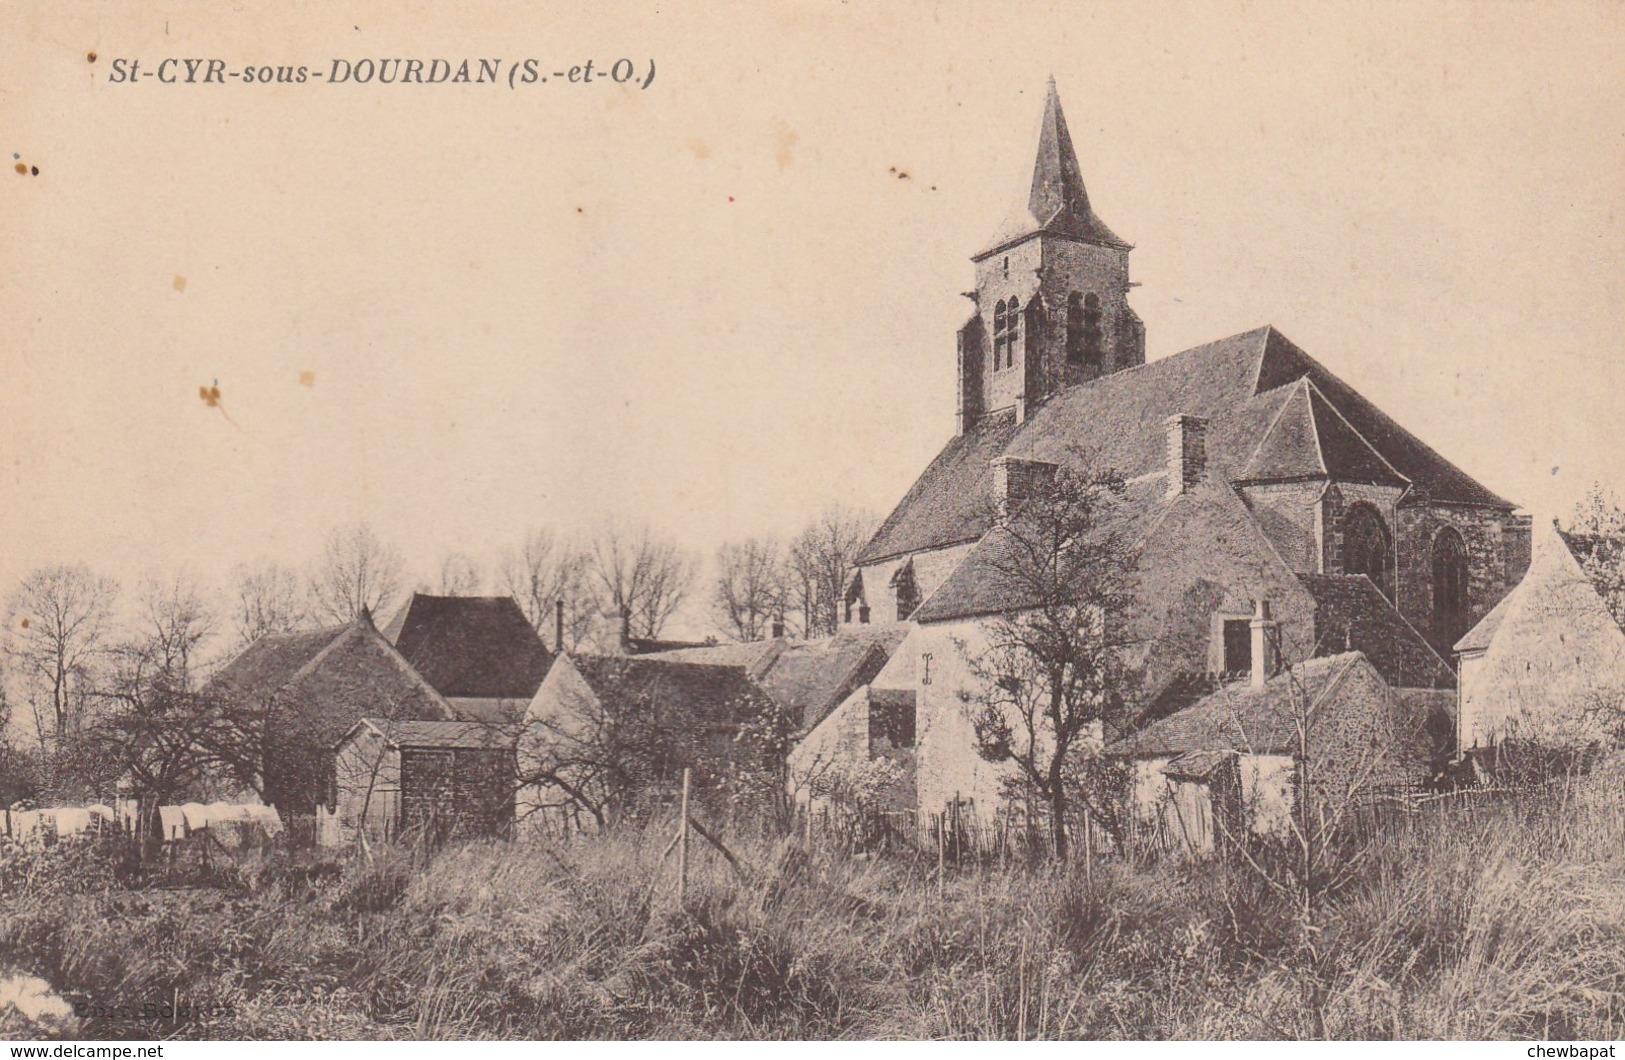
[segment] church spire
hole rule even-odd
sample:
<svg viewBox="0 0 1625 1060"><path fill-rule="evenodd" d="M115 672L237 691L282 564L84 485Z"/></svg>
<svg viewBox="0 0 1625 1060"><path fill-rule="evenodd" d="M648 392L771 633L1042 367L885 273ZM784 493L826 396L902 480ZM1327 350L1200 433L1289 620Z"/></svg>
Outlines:
<svg viewBox="0 0 1625 1060"><path fill-rule="evenodd" d="M1052 75L1048 82L1030 188L1024 202L1019 202L989 245L974 260L997 252L1032 235L1049 233L1090 243L1126 248L1130 246L1115 235L1092 211L1082 174L1061 105L1055 81Z"/></svg>

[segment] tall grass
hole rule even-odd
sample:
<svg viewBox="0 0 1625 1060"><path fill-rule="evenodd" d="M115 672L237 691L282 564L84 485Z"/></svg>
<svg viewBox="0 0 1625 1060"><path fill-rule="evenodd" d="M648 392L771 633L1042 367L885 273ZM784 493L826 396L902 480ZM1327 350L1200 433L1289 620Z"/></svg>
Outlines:
<svg viewBox="0 0 1625 1060"><path fill-rule="evenodd" d="M1358 883L1328 901L1306 947L1293 905L1249 866L1097 863L1091 876L1045 867L954 866L939 880L934 858L858 858L785 840L735 838L744 873L697 845L685 907L677 908L672 860L660 861L669 829L526 847L479 842L437 852L390 847L318 867L276 856L196 887L134 888L84 871L72 857L13 874L0 902L0 956L75 1000L114 1004L168 1000L180 1016L168 1022L92 1019L78 1030L88 1035L291 1037L815 1037L1003 1038L1516 1037L1615 1038L1625 1034L1625 787L1614 773L1536 798L1439 805L1375 842Z"/></svg>

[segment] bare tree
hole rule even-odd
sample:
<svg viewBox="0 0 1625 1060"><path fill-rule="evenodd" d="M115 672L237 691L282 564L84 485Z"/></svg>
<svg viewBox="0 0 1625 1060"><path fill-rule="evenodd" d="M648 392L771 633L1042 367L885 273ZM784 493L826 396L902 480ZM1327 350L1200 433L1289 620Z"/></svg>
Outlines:
<svg viewBox="0 0 1625 1060"><path fill-rule="evenodd" d="M964 650L976 687L965 695L981 756L990 761L1013 764L1018 778L1047 806L1053 849L1058 859L1067 855L1069 794L1078 789L1070 780L1082 756L1092 755L1101 722L1133 695L1138 680L1126 657L1135 640L1128 618L1137 563L1131 543L1113 529L1112 511L1125 485L1115 470L1036 464L1020 489L995 506L988 550L991 581L1006 601L1006 610L981 624L986 646Z"/></svg>
<svg viewBox="0 0 1625 1060"><path fill-rule="evenodd" d="M238 647L246 647L265 634L288 632L301 628L309 618L309 601L297 571L274 561L266 561L255 566L239 565L232 572L232 623Z"/></svg>
<svg viewBox="0 0 1625 1060"><path fill-rule="evenodd" d="M463 553L454 552L446 555L441 563L438 581L433 589L437 595L452 596L478 595L484 583L484 573L477 561Z"/></svg>
<svg viewBox="0 0 1625 1060"><path fill-rule="evenodd" d="M790 546L788 558L789 595L794 611L800 615L803 634L808 637L828 636L838 631L841 620L841 610L847 584L855 567L856 558L873 533L876 521L872 513L834 504L821 512L797 536Z"/></svg>
<svg viewBox="0 0 1625 1060"><path fill-rule="evenodd" d="M589 569L598 589L601 611L624 617L634 636L657 637L667 622L684 602L698 572L695 558L672 541L655 537L647 525L632 527L610 521L599 528L592 541Z"/></svg>
<svg viewBox="0 0 1625 1060"><path fill-rule="evenodd" d="M718 549L712 603L722 629L729 635L741 641L758 641L770 635L774 621L783 621L788 603L788 573L782 548L772 539L749 538L742 542L724 544Z"/></svg>
<svg viewBox="0 0 1625 1060"><path fill-rule="evenodd" d="M324 554L311 579L311 593L317 612L336 622L349 622L364 608L376 615L390 607L402 592L404 563L398 549L384 542L367 524L357 524L329 534Z"/></svg>
<svg viewBox="0 0 1625 1060"><path fill-rule="evenodd" d="M36 732L42 744L68 735L81 719L97 669L107 661L113 638L113 606L119 590L116 582L82 565L58 565L34 570L24 578L8 600L5 648L23 685L34 712Z"/></svg>
<svg viewBox="0 0 1625 1060"><path fill-rule="evenodd" d="M597 605L588 583L588 558L577 545L548 528L535 528L528 533L519 548L510 550L503 555L498 570L498 585L514 597L537 632L551 646L555 640L558 603L563 602L563 644L568 651L578 650L591 633Z"/></svg>
<svg viewBox="0 0 1625 1060"><path fill-rule="evenodd" d="M527 816L560 809L589 815L600 829L638 815L676 787L685 767L692 769L696 793L703 800L742 808L758 819L781 810L786 790L786 759L794 726L790 714L765 693L746 691L707 701L684 700L672 674L663 668L642 666L634 659L601 658L590 663L597 671L591 686L581 680L560 685L560 697L545 710L531 715L518 747L520 781Z"/></svg>
<svg viewBox="0 0 1625 1060"><path fill-rule="evenodd" d="M1582 567L1604 601L1616 622L1625 625L1625 512L1613 494L1603 489L1600 484L1593 486L1584 499L1576 506L1570 521L1569 533L1581 535L1587 539L1579 557Z"/></svg>
<svg viewBox="0 0 1625 1060"><path fill-rule="evenodd" d="M189 691L193 684L194 666L200 645L213 636L218 624L218 609L191 573L183 570L164 578L150 577L139 588L132 640L126 650L140 655L145 669L157 674L169 685L181 691Z"/></svg>

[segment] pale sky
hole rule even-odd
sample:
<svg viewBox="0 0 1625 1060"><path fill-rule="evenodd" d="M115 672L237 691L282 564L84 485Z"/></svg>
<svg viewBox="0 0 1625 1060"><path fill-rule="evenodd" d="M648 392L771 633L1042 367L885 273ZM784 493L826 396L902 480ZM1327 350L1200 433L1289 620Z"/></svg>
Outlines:
<svg viewBox="0 0 1625 1060"><path fill-rule="evenodd" d="M587 526L610 514L634 515L705 553L732 536L790 531L831 500L888 511L954 429L954 332L969 313L970 261L1028 179L1046 77L1054 73L1096 212L1136 248L1131 261L1151 359L1269 322L1484 484L1546 518L1566 511L1594 479L1624 491L1625 175L1625 4L1597 3L1228 3L965 4L445 5L59 4L38 0L0 10L0 151L0 231L4 232L0 409L0 583L47 562L81 559L132 584L144 571L184 563L217 582L241 559L309 560L330 526L366 519L426 577L451 550L490 558L532 525ZM113 60L176 56L329 68L333 58L539 58L543 70L625 57L658 64L653 86L241 85L108 84ZM219 382L221 409L203 404L197 388Z"/></svg>

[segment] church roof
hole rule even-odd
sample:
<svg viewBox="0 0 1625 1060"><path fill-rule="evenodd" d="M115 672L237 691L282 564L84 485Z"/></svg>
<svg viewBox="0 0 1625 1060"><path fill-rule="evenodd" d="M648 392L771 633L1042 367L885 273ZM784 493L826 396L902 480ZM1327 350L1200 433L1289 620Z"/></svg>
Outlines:
<svg viewBox="0 0 1625 1060"><path fill-rule="evenodd" d="M989 460L1001 455L1073 464L1079 451L1133 479L1166 467L1165 418L1183 413L1207 420L1205 444L1209 472L1234 483L1253 475L1347 476L1352 481L1406 482L1432 500L1511 509L1515 506L1477 483L1271 327L1262 327L1059 391L1018 425L1011 410L996 413L950 441L871 539L857 561L863 564L979 539L991 527Z"/></svg>
<svg viewBox="0 0 1625 1060"><path fill-rule="evenodd" d="M1300 479L1334 478L1339 481L1403 486L1408 482L1347 422L1307 376L1291 387L1269 430L1235 479L1246 482L1285 481Z"/></svg>
<svg viewBox="0 0 1625 1060"><path fill-rule="evenodd" d="M913 615L914 621L924 623L1003 613L1028 606L1032 591L1027 564L1022 558L1020 541L1002 526L987 534ZM1099 531L1132 548L1167 505L1185 500L1186 494L1168 500L1165 476L1156 476L1128 484L1123 493L1101 509Z"/></svg>
<svg viewBox="0 0 1625 1060"><path fill-rule="evenodd" d="M974 256L972 260L980 260L1035 234L1045 233L1092 243L1125 248L1130 246L1114 234L1092 211L1080 168L1054 83L1052 78L1048 85L1030 188L1024 200L1017 204L986 248Z"/></svg>

